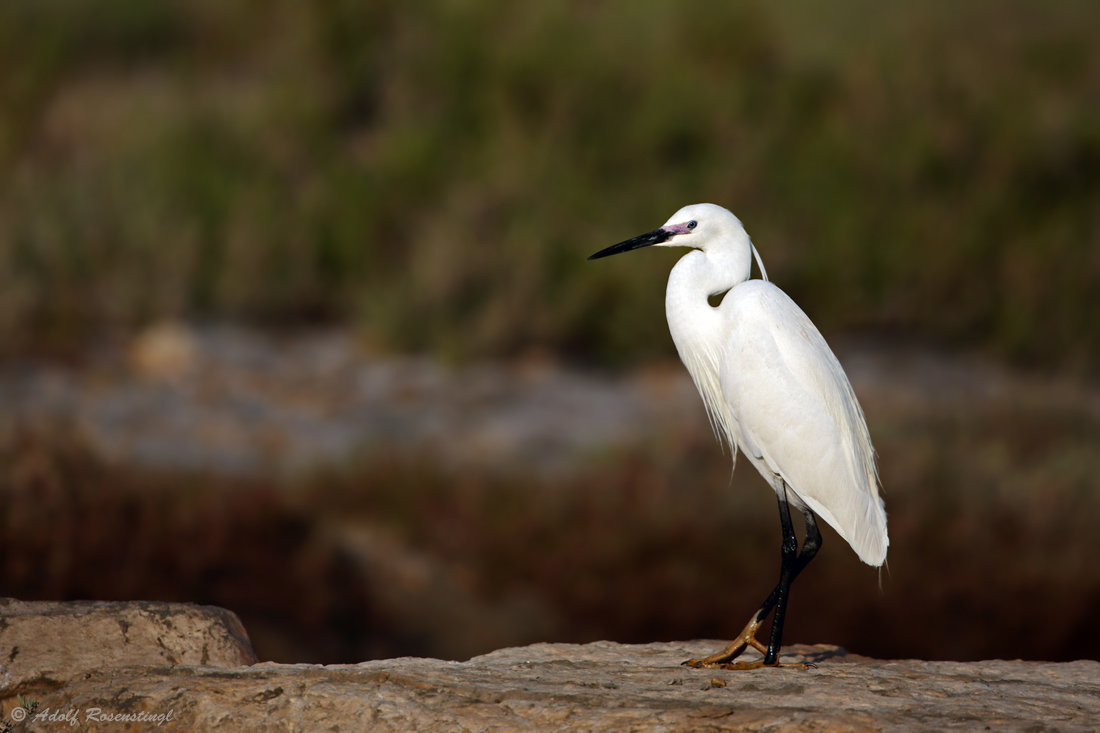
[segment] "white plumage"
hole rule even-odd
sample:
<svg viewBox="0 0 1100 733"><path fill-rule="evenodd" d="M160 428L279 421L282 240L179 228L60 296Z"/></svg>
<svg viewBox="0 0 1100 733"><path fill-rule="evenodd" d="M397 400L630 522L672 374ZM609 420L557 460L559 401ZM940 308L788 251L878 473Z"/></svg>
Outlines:
<svg viewBox="0 0 1100 733"><path fill-rule="evenodd" d="M767 481L779 491L778 476L787 483L789 501L800 509L807 506L833 527L868 565L881 566L889 543L873 449L861 407L838 360L810 319L784 292L767 280L763 265L739 220L730 211L710 203L683 207L668 220L663 230L685 229L657 246L685 246L694 248L672 268L666 293L666 313L671 335L719 433L735 455L739 448ZM765 280L749 280L751 259L755 255ZM711 307L707 298L728 291L718 307Z"/></svg>
<svg viewBox="0 0 1100 733"><path fill-rule="evenodd" d="M692 248L671 270L666 293L666 317L677 350L701 395L716 435L730 446L734 462L740 449L777 493L783 534L780 580L739 635L723 650L706 658L686 660L687 666L745 669L779 665L784 619L792 582L815 556L823 541L814 516L819 515L845 539L864 562L877 567L884 563L889 543L873 448L861 407L843 369L814 324L788 296L768 281L764 265L739 220L723 207L699 203L679 210L659 229L606 248L588 259L595 259L648 246L684 246ZM788 505L803 511L807 530L800 553ZM764 618L775 609L769 644L765 646L754 637ZM732 662L750 646L765 654L762 661ZM754 256L764 279L749 280ZM708 298L725 293L719 307L710 306Z"/></svg>

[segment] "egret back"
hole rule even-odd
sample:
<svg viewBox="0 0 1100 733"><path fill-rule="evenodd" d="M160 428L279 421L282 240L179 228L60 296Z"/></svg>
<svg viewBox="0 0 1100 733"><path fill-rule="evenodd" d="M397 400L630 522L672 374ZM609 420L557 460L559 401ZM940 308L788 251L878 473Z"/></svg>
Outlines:
<svg viewBox="0 0 1100 733"><path fill-rule="evenodd" d="M770 283L749 280L731 289L719 310L725 343L720 366L720 385L736 441L765 478L774 484L774 477L781 476L793 494L794 504L808 506L845 538L864 562L878 567L884 561L889 542L875 459L865 417L843 368L813 323L787 295Z"/></svg>

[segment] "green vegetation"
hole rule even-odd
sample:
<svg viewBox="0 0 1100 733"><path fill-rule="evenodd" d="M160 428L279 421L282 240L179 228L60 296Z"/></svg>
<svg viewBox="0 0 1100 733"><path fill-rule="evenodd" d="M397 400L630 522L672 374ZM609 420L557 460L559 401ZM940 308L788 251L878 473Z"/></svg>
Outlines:
<svg viewBox="0 0 1100 733"><path fill-rule="evenodd" d="M539 348L606 363L671 353L660 296L672 253L644 253L630 261L585 264L584 255L658 224L682 204L708 199L734 209L756 240L772 275L825 330L884 329L1056 367L1095 370L1100 357L1100 48L1094 40L1100 6L1072 0L921 4L921 9L850 1L827 14L810 2L726 3L615 0L550 3L253 0L234 4L200 0L10 0L0 5L0 342L5 350L69 348L94 334L118 333L164 317L236 318L275 323L351 319L381 349L428 350L450 358L508 355Z"/></svg>

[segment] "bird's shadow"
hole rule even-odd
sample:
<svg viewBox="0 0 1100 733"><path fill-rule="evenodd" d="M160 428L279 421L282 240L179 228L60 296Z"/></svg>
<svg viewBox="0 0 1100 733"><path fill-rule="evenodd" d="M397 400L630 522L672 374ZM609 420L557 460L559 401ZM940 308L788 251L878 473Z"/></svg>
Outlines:
<svg viewBox="0 0 1100 733"><path fill-rule="evenodd" d="M826 662L831 663L856 663L870 660L869 658L850 653L842 647L834 645L822 644L810 645L797 644L783 647L780 657L781 661L788 662L802 663L816 666Z"/></svg>

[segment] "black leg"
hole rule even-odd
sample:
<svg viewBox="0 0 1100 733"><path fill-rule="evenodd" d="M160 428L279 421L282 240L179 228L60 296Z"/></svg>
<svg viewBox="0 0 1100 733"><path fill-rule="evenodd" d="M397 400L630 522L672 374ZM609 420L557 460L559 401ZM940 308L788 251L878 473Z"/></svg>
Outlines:
<svg viewBox="0 0 1100 733"><path fill-rule="evenodd" d="M786 500L786 486L784 482L780 488L779 506L784 538L782 548L783 557L780 580L738 637L723 650L702 659L689 659L683 663L692 668L715 667L745 669L756 668L762 664L773 665L777 663L781 643L783 622L790 585L817 553L821 545L822 538L817 526L815 515L808 509L803 510L806 526L806 533L801 552L794 556L798 552L797 541L791 522L788 504ZM776 617L773 623L769 646L765 647L755 639L756 631L773 608L776 608ZM731 663L751 645L765 654L765 659L751 663Z"/></svg>
<svg viewBox="0 0 1100 733"><path fill-rule="evenodd" d="M821 545L822 537L816 523L816 517L810 510L806 509L804 515L806 526L806 536L802 548L792 572L791 577L792 582L817 553ZM778 584L771 592L759 609L755 617L756 622L761 622L775 606L779 595L780 586Z"/></svg>
<svg viewBox="0 0 1100 733"><path fill-rule="evenodd" d="M778 584L762 605L757 615L757 620L762 620L774 605L775 610L768 648L764 663L769 666L777 663L780 650L787 603L792 582L815 556L821 545L822 538L816 524L816 518L808 508L804 510L806 525L806 534L801 553L798 553L797 539L790 516L789 506L786 500L786 485L784 481L782 488L782 494L779 498L779 508L783 534L781 550L782 558L780 579Z"/></svg>

